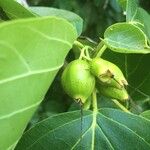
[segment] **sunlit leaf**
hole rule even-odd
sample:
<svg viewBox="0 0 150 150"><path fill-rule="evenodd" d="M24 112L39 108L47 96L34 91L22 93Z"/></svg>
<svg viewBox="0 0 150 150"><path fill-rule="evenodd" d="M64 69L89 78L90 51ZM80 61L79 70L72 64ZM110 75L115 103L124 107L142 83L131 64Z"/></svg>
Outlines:
<svg viewBox="0 0 150 150"><path fill-rule="evenodd" d="M44 18L25 19L14 21L5 22L0 24L0 90L0 149L4 150L15 145L15 144L20 137L27 124L37 107L40 103L44 97L57 72L62 65L67 54L77 36L76 32L73 26L69 23L66 20L54 17L42 17Z"/></svg>

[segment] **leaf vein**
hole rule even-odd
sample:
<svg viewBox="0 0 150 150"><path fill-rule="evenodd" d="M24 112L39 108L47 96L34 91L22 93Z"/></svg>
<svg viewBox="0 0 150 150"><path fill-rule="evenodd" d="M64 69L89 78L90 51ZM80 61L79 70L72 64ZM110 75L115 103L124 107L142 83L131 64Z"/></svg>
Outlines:
<svg viewBox="0 0 150 150"><path fill-rule="evenodd" d="M72 120L74 121L70 121L66 123L51 130L47 132L40 137L35 141L28 147L27 146L27 150L33 146L35 144L41 139L48 134L53 132L53 134L55 130L57 130L62 127L66 126L66 125L74 123L75 121L79 121L80 119L81 118L77 118L77 119ZM86 118L90 116L91 114L88 115L83 118ZM30 131L29 129L28 131Z"/></svg>
<svg viewBox="0 0 150 150"><path fill-rule="evenodd" d="M22 109L18 110L6 115L0 117L0 120L4 119L9 118L19 113L21 113L25 111L35 107L40 104L41 100L40 102L38 102L29 106Z"/></svg>
<svg viewBox="0 0 150 150"><path fill-rule="evenodd" d="M138 137L145 143L150 147L150 145L144 138L139 135L134 131L127 127L126 125L122 124L115 120L111 118L111 119L103 114L101 113L100 113L102 116L115 123L125 128L134 134Z"/></svg>
<svg viewBox="0 0 150 150"><path fill-rule="evenodd" d="M32 75L46 73L57 70L62 67L63 64L60 65L56 67L54 67L50 69L46 69L34 71L32 71L22 74L12 77L6 79L0 80L0 84L1 84L12 81L22 78Z"/></svg>
<svg viewBox="0 0 150 150"><path fill-rule="evenodd" d="M102 129L99 125L98 123L97 125L98 129L102 132L106 140L109 144L112 150L116 150L115 149L110 141L107 137Z"/></svg>
<svg viewBox="0 0 150 150"><path fill-rule="evenodd" d="M46 34L41 32L41 31L34 29L30 27L28 27L30 30L36 33L41 35L43 37L49 40L52 40L60 42L66 44L71 48L72 46L72 44L67 41L63 40L59 38L51 37L47 35Z"/></svg>

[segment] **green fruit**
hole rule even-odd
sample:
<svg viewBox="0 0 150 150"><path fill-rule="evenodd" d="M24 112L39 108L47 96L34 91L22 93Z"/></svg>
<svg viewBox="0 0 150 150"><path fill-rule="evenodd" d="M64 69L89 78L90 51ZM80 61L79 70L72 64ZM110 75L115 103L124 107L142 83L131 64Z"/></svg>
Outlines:
<svg viewBox="0 0 150 150"><path fill-rule="evenodd" d="M128 85L128 84L121 70L114 64L101 58L94 58L90 63L90 69L92 74L98 78L101 83L101 84L111 86L117 88L121 89L120 88L124 87L124 85Z"/></svg>
<svg viewBox="0 0 150 150"><path fill-rule="evenodd" d="M91 94L92 93L95 86L95 78L91 73L89 69L89 63L84 60L75 60L68 64L68 65L65 69L62 75L61 80L62 85L64 90L68 95L74 99L83 103L85 103L86 100Z"/></svg>
<svg viewBox="0 0 150 150"><path fill-rule="evenodd" d="M129 99L128 93L127 92L125 88L118 89L118 88L111 87L104 85L100 85L102 84L97 83L96 88L97 86L97 89L100 94L109 98L116 99L121 101L125 101Z"/></svg>

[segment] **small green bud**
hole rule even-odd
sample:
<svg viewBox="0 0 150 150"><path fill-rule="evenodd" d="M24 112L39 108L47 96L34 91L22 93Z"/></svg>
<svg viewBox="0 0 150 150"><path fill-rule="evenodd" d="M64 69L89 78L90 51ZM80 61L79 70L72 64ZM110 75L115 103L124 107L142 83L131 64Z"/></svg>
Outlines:
<svg viewBox="0 0 150 150"><path fill-rule="evenodd" d="M121 70L114 64L101 58L94 58L90 63L90 69L93 75L97 77L101 83L101 84L111 86L117 88L121 89L120 88L124 87L124 85L128 85L128 84Z"/></svg>
<svg viewBox="0 0 150 150"><path fill-rule="evenodd" d="M110 98L115 99L122 101L125 101L129 99L128 93L127 92L125 88L124 87L120 89L104 85L102 85L98 83L97 84L97 88L98 92L102 95Z"/></svg>
<svg viewBox="0 0 150 150"><path fill-rule="evenodd" d="M68 65L65 69L62 75L61 79L61 83L64 90L68 95L74 99L79 101L83 103L85 103L86 99L90 96L94 89L95 85L95 77L91 74L88 62L84 60L75 60L68 64Z"/></svg>

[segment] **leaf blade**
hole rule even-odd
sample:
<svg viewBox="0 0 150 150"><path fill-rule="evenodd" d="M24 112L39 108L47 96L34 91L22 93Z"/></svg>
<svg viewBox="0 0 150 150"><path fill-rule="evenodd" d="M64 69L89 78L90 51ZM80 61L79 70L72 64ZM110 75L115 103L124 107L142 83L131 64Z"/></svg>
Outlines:
<svg viewBox="0 0 150 150"><path fill-rule="evenodd" d="M118 110L110 109L100 109L96 116L94 116L92 111L86 111L84 112L83 121L83 135L81 140L80 137L80 126L80 121L75 121L73 118L73 124L71 124L71 125L67 122L70 126L66 127L62 125L61 127L61 131L57 129L57 133L53 131L53 135L55 135L55 138L50 140L48 135L42 138L45 138L45 140L42 140L37 144L31 146L33 147L28 149L36 149L38 150L38 146L42 145L44 149L48 149L50 145L52 150L55 149L60 149L60 143L55 139L59 139L59 138L64 140L61 144L61 149L65 148L66 149L80 149L78 148L87 149L92 149L98 150L100 146L103 149L111 149L109 150L123 148L125 145L127 150L139 148L138 147L145 149L145 150L150 147L149 143L144 142L142 138L145 137L145 132L147 136L146 141L150 142L149 141L149 136L145 131L142 136L141 133L142 129L138 133L140 137L140 138L135 134L134 130L139 125L135 124L133 129L129 127L125 126L128 125L128 121L129 121L133 123L132 118L136 118L139 122L144 119L138 116L122 112ZM40 129L35 126L31 129L25 133L22 139L19 143L16 149L16 150L20 150L23 146L25 144L25 140L27 143L29 137L33 139L32 136L37 134L36 133L31 131L35 130L33 131ZM57 115L53 118L53 121L52 120L50 121L51 117L47 119L47 122L52 123L57 123L57 120L55 119L54 118L60 116L65 118L65 115L70 116L69 119L73 115L78 114L76 117L80 119L80 112L78 111L74 111L76 112L71 112ZM147 133L150 129L150 122L145 119L144 121L147 123L148 127ZM42 125L42 122L37 125L40 126L47 128L46 124ZM124 116L129 120L127 121L120 117ZM138 144L133 144L133 141L137 141L140 143ZM96 124L92 124L94 119L96 119ZM54 148L53 146L52 142L56 144ZM50 144L48 142L44 142L42 141L47 141L46 140L52 143ZM61 133L63 132L65 131L67 135ZM118 119L117 116L121 114L121 115ZM115 118L111 118L114 114ZM123 121L125 122L120 122L120 120L125 120ZM94 144L92 141L93 137L94 139ZM127 142L131 142L128 145ZM146 123L141 123L144 125ZM68 129L68 132L65 130ZM94 137L93 134L93 130L94 132ZM26 147L28 148L27 144ZM75 141L76 138L76 143Z"/></svg>
<svg viewBox="0 0 150 150"><path fill-rule="evenodd" d="M0 138L0 149L5 149L17 141L20 137L24 129L32 115L35 110L44 97L57 72L62 65L67 54L77 36L76 32L73 26L65 20L55 17L44 17L42 18L37 18L21 20L17 20L10 22L6 22L0 25L0 32L1 30L0 41L0 68L1 66L0 75L0 98L1 96L0 105L0 129L2 130ZM18 120L22 120L18 124L17 124ZM7 126L6 130L2 129ZM39 81L41 81L38 87ZM18 125L15 129L16 124ZM9 33L9 36L6 34ZM13 133L10 135L8 134ZM56 54L59 53L59 55Z"/></svg>
<svg viewBox="0 0 150 150"><path fill-rule="evenodd" d="M0 7L2 7L2 8L8 16L10 18L14 19L19 18L23 18L34 17L37 16L26 8L21 5L21 4L14 0L4 0L6 1L0 0ZM16 9L12 9L12 7L14 8Z"/></svg>
<svg viewBox="0 0 150 150"><path fill-rule="evenodd" d="M107 29L104 34L104 40L103 40L106 45L112 50L116 52L125 53L141 53L145 54L150 53L150 49L147 44L147 39L144 33L136 26L132 24L128 23L117 23L107 28Z"/></svg>
<svg viewBox="0 0 150 150"><path fill-rule="evenodd" d="M80 17L76 14L72 12L66 10L53 8L52 7L48 8L50 7L30 7L31 10L36 14L40 16L54 16L63 18L67 20L71 23L72 23L75 28L77 29L78 35L80 35L82 31L83 25L83 21L81 17Z"/></svg>

